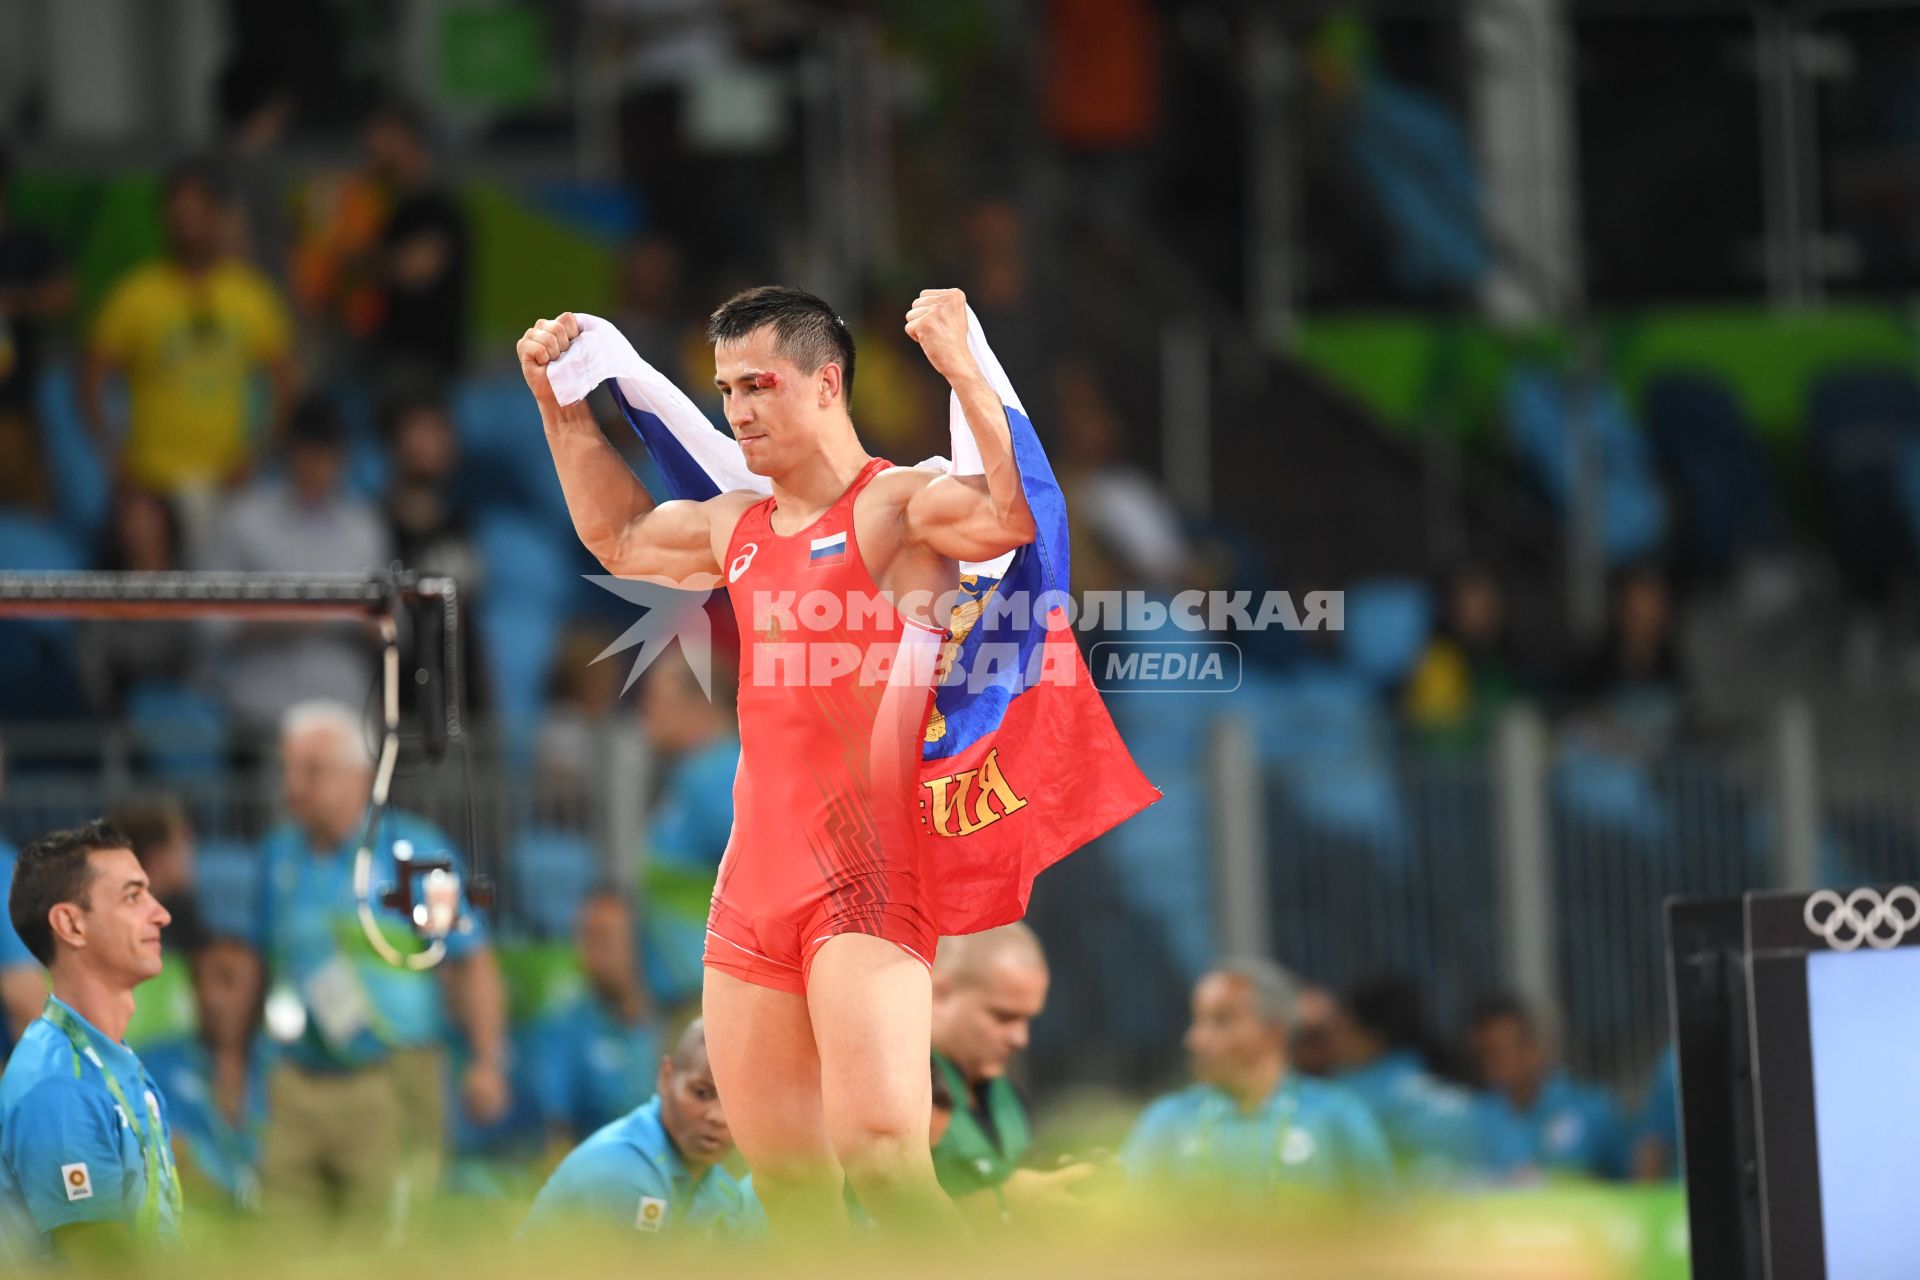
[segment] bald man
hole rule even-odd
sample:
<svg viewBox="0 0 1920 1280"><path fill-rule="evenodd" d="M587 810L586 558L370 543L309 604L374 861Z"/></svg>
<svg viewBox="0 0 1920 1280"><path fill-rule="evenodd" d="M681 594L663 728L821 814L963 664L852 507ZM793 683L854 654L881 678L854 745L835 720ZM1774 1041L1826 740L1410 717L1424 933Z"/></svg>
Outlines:
<svg viewBox="0 0 1920 1280"><path fill-rule="evenodd" d="M562 1161L535 1200L522 1236L540 1236L552 1230L594 1225L641 1234L735 1236L757 1230L761 1215L749 1185L735 1179L720 1165L734 1145L711 1071L702 1021L695 1019L680 1036L672 1053L660 1060L657 1096L625 1117L601 1128Z"/></svg>
<svg viewBox="0 0 1920 1280"><path fill-rule="evenodd" d="M1069 1188L1096 1173L1092 1165L1078 1164L1047 1172L1017 1167L1031 1145L1032 1133L1025 1102L1006 1076L1012 1058L1028 1046L1030 1023L1043 1012L1051 978L1041 943L1028 926L1018 922L976 934L941 940L933 969L932 1057L935 1074L954 1100L949 1120L932 1151L940 1185L973 1217L1038 1215L1069 1206Z"/></svg>

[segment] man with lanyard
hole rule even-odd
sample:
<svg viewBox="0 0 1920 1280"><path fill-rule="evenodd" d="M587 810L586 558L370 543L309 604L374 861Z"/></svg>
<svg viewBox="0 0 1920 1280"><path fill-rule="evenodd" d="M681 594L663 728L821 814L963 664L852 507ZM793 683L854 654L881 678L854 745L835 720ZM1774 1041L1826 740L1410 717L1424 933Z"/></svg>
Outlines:
<svg viewBox="0 0 1920 1280"><path fill-rule="evenodd" d="M184 1180L194 1185L196 1203L214 1199L243 1214L257 1209L259 1197L259 1147L266 1116L265 1081L268 1052L260 1034L264 976L258 955L246 944L230 937L205 937L190 958L196 1027L194 1033L147 1046L144 1058L153 1077L161 1083L181 1149Z"/></svg>
<svg viewBox="0 0 1920 1280"><path fill-rule="evenodd" d="M562 1161L537 1197L521 1235L535 1238L572 1227L597 1226L645 1234L737 1236L757 1231L761 1218L749 1185L733 1178L720 1164L732 1150L732 1140L708 1060L703 1024L696 1018L681 1035L672 1054L659 1061L657 1096L625 1117L601 1128Z"/></svg>
<svg viewBox="0 0 1920 1280"><path fill-rule="evenodd" d="M587 987L577 998L541 1020L529 1038L528 1068L542 1119L550 1135L562 1137L569 1146L632 1110L647 1097L645 1085L660 1060L660 1028L652 1013L638 970L633 915L619 889L600 887L582 901L577 929L579 959Z"/></svg>
<svg viewBox="0 0 1920 1280"><path fill-rule="evenodd" d="M1616 1102L1603 1088L1576 1079L1555 1062L1548 1035L1542 1031L1532 1011L1519 998L1503 994L1481 1003L1470 1020L1470 1040L1484 1092L1476 1102L1494 1168L1506 1177L1528 1179L1551 1174L1613 1179L1625 1176L1629 1160L1626 1126Z"/></svg>
<svg viewBox="0 0 1920 1280"><path fill-rule="evenodd" d="M1043 1011L1051 978L1041 945L1028 925L1015 923L984 932L940 941L933 972L932 1061L954 1103L950 1120L933 1149L935 1170L943 1189L976 1221L1046 1214L1071 1206L1070 1188L1097 1172L1094 1165L1079 1163L1046 1172L1018 1167L1033 1142L1025 1101L1005 1075L1012 1057L1028 1045L1030 1023Z"/></svg>
<svg viewBox="0 0 1920 1280"><path fill-rule="evenodd" d="M1197 1084L1153 1102L1141 1116L1120 1157L1132 1180L1194 1192L1265 1202L1281 1189L1305 1188L1341 1196L1363 1197L1383 1190L1392 1180L1392 1157L1385 1137L1362 1101L1339 1086L1291 1071L1286 1048L1299 992L1293 977L1267 960L1244 960L1221 964L1196 984L1186 1045Z"/></svg>
<svg viewBox="0 0 1920 1280"><path fill-rule="evenodd" d="M505 1000L500 974L479 919L463 905L470 927L449 937L446 962L437 973L396 969L373 952L358 919L353 866L370 795L373 764L362 718L340 703L298 704L284 718L281 746L284 800L291 821L264 838L260 942L269 967L268 1031L286 1046L268 1080L268 1116L261 1156L262 1208L272 1215L287 1209L353 1217L404 1214L410 1196L432 1194L440 1174L446 1143L443 1000L455 1012L471 1054L458 1086L469 1117L483 1126L501 1119L510 1104L504 1049ZM406 843L424 855L450 851L450 841L433 825L410 814L387 812L375 837L374 884L394 882L397 850ZM414 942L404 917L382 908L378 917L389 939L404 949Z"/></svg>
<svg viewBox="0 0 1920 1280"><path fill-rule="evenodd" d="M9 917L28 949L50 972L53 991L41 1017L28 1027L0 1079L0 1253L21 1262L115 1256L180 1241L182 1197L170 1147L170 1130L157 1086L122 1038L134 1009L134 989L161 971L161 933L171 917L148 890L148 881L123 834L98 821L79 828L51 833L31 843L19 857L9 895Z"/></svg>

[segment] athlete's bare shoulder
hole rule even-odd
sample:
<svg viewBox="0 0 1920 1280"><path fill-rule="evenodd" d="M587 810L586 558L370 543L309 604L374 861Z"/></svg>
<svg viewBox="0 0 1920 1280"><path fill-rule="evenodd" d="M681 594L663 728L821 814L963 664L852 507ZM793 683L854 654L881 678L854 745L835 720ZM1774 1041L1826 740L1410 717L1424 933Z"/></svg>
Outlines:
<svg viewBox="0 0 1920 1280"><path fill-rule="evenodd" d="M902 510L911 498L947 473L938 462L929 462L914 466L892 466L876 475L867 490L882 507Z"/></svg>
<svg viewBox="0 0 1920 1280"><path fill-rule="evenodd" d="M753 490L739 489L723 492L700 503L707 513L712 543L717 561L723 561L737 524L745 512L766 496Z"/></svg>

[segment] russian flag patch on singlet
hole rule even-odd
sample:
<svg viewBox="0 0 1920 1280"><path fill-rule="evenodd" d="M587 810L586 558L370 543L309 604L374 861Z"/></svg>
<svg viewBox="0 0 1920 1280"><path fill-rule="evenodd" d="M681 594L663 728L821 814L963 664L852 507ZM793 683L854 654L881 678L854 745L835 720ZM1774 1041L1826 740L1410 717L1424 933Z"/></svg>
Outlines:
<svg viewBox="0 0 1920 1280"><path fill-rule="evenodd" d="M837 565L845 563L847 546L847 533L842 531L836 533L813 539L810 544L809 567L819 567Z"/></svg>

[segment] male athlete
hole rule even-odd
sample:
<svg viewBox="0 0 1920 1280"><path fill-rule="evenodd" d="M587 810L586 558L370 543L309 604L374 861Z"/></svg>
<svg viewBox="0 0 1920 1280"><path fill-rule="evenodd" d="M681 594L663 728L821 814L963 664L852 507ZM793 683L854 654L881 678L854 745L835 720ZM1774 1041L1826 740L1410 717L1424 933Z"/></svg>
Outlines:
<svg viewBox="0 0 1920 1280"><path fill-rule="evenodd" d="M893 467L865 450L849 417L855 350L848 328L822 300L795 288L761 287L730 298L710 319L718 391L748 469L771 480L771 497L743 491L656 504L605 439L584 403L559 406L546 371L580 333L571 314L537 323L517 345L578 535L610 573L694 589L727 584L742 634L735 817L709 916L703 1009L713 1074L767 1214L777 1230L843 1221L842 1173L879 1223L958 1218L938 1187L929 1153L931 964L935 946L930 878L915 852L914 768L932 696L932 658L947 633L933 603L958 587L957 561L990 561L1034 539L1001 400L969 352L966 300L959 290L922 291L907 314L905 330L956 393L985 465L978 476ZM787 619L764 606L787 592L803 604ZM806 608L822 599L865 603L842 611Z"/></svg>

